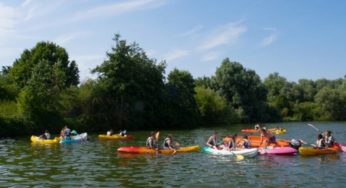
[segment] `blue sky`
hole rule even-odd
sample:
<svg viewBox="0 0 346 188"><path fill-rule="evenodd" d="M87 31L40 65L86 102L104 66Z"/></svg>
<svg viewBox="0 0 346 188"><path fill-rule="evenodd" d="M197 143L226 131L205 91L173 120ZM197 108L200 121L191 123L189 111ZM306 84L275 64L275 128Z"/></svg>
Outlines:
<svg viewBox="0 0 346 188"><path fill-rule="evenodd" d="M312 1L290 0L216 0L121 0L117 1L105 0L6 0L0 2L0 66L11 65L20 55L24 49L31 48L39 41L52 41L63 47L68 51L71 60L76 60L79 66L82 80L96 75L90 75L90 70L102 62L106 58L105 54L112 46L114 33L120 33L123 38L130 42L136 41L146 51L149 56L158 60L167 60L167 73L174 68L186 70L192 73L194 77L213 75L223 59L227 57L234 61L240 62L247 68L255 70L263 79L273 72L277 72L291 81L296 81L301 78L314 79L324 78L333 79L344 77L346 73L346 1L336 1L316 0Z"/></svg>

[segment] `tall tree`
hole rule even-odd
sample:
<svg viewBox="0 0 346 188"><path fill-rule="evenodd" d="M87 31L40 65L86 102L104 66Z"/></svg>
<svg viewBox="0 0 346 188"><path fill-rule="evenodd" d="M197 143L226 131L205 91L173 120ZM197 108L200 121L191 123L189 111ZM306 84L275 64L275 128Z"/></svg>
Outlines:
<svg viewBox="0 0 346 188"><path fill-rule="evenodd" d="M169 121L170 126L183 128L181 127L185 126L193 126L197 124L199 114L197 105L194 97L195 93L194 89L195 85L194 80L192 76L188 71L184 71L175 69L169 73L168 78L167 89L168 93L167 97L168 103L168 107L169 111L167 113Z"/></svg>
<svg viewBox="0 0 346 188"><path fill-rule="evenodd" d="M102 119L109 127L118 128L124 127L129 125L134 128L138 127L142 128L158 124L156 116L159 116L159 106L162 102L164 87L164 75L165 63L158 63L153 59L148 58L144 51L135 43L127 44L126 40L121 40L119 35L114 36L115 45L110 52L107 53L107 58L101 65L96 67L92 72L98 74L98 81L96 98L102 95L103 101L100 101L104 107L101 114L104 114L107 119Z"/></svg>
<svg viewBox="0 0 346 188"><path fill-rule="evenodd" d="M268 116L266 114L266 107L265 103L266 99L266 90L264 86L261 82L260 77L252 70L248 70L243 67L240 63L236 62L231 62L227 57L222 63L220 67L216 70L216 74L214 78L214 88L222 93L234 108L243 115L243 121L264 121L268 120Z"/></svg>

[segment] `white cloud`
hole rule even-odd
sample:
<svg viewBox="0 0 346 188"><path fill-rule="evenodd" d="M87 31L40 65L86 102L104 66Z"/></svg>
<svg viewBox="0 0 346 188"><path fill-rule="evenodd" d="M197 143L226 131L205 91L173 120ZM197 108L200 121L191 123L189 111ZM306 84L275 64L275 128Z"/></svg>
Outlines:
<svg viewBox="0 0 346 188"><path fill-rule="evenodd" d="M201 60L207 62L207 61L211 61L215 60L219 57L219 53L217 52L210 52L202 56Z"/></svg>
<svg viewBox="0 0 346 188"><path fill-rule="evenodd" d="M199 26L196 26L191 29L180 34L178 35L182 37L186 37L191 36L197 33L203 29L203 26L201 25L197 25Z"/></svg>
<svg viewBox="0 0 346 188"><path fill-rule="evenodd" d="M175 50L170 52L164 56L164 59L169 62L170 61L172 61L186 56L189 55L189 51L185 50Z"/></svg>
<svg viewBox="0 0 346 188"><path fill-rule="evenodd" d="M239 39L241 35L242 34L247 31L247 28L240 22L234 22L236 23L231 23L221 26L215 31L214 31L212 35L208 37L200 47L201 50L210 50L219 46L224 45L231 43L233 43Z"/></svg>
<svg viewBox="0 0 346 188"><path fill-rule="evenodd" d="M79 20L87 19L96 17L109 16L113 16L122 14L138 10L148 9L152 8L156 8L163 5L167 1L163 0L129 0L127 1L119 2L111 4L106 5L102 5L85 11L78 12L74 17L72 20L78 21Z"/></svg>
<svg viewBox="0 0 346 188"><path fill-rule="evenodd" d="M268 46L275 42L278 38L278 36L277 29L272 27L267 27L263 29L270 32L270 34L269 35L263 38L261 42L261 46L264 47Z"/></svg>

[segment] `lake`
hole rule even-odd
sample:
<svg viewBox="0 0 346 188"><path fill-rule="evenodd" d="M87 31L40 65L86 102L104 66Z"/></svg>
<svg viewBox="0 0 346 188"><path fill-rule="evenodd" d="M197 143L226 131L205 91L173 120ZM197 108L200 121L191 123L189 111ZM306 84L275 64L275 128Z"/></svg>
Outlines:
<svg viewBox="0 0 346 188"><path fill-rule="evenodd" d="M141 154L133 155L117 154L116 149L121 146L130 145L144 145L149 131L130 132L136 137L133 141L101 141L97 139L97 135L91 135L89 141L78 144L64 145L32 145L29 137L13 140L0 140L0 187L7 187L120 187L137 187L141 186L152 187L278 187L343 187L346 182L346 153L342 153L322 156L309 157L293 156L277 156L263 155L238 161L233 157L214 156L200 152L171 155L151 155ZM202 128L183 131L161 131L161 142L167 133L173 134L175 140L179 141L183 145L203 145L208 137L215 130L221 135L239 133L241 128L254 127L251 125L234 125L226 127L220 127L212 129ZM287 134L279 135L278 138L300 138L310 143L314 143L318 132L302 122L296 123L280 123L266 124L266 127L282 127L287 129ZM321 130L330 129L339 143L346 143L346 122L320 122L313 124Z"/></svg>

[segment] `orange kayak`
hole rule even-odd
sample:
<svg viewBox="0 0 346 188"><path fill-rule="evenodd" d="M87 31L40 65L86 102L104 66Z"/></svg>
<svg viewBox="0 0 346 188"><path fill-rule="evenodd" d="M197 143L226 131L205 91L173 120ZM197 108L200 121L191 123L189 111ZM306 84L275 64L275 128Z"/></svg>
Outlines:
<svg viewBox="0 0 346 188"><path fill-rule="evenodd" d="M261 136L259 136L249 135L248 138L249 142L250 140L251 146L252 147L259 147L263 146L264 140L261 146L260 144L261 140ZM288 140L282 139L278 139L277 138L276 143L272 143L268 145L271 146L287 147L290 146L290 141ZM237 141L238 142L243 138L238 138Z"/></svg>

